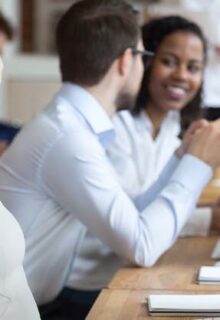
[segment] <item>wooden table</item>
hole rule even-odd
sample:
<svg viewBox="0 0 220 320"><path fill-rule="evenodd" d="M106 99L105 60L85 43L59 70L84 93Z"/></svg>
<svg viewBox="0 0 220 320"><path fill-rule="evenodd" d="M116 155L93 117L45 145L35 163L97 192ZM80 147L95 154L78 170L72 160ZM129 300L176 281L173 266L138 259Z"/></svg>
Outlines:
<svg viewBox="0 0 220 320"><path fill-rule="evenodd" d="M149 294L154 293L162 293L159 291L135 290L113 290L107 289L103 290L89 314L86 319L89 320L137 320L144 320L148 319L155 320L164 320L171 319L170 317L152 317L148 315L146 300ZM192 319L191 317L172 317L173 320L177 319L186 320ZM193 319L197 319L194 317ZM207 318L210 320L211 318Z"/></svg>
<svg viewBox="0 0 220 320"><path fill-rule="evenodd" d="M171 318L163 317L149 317L145 300L150 293L184 293L211 294L220 293L220 286L216 285L198 285L196 282L197 271L201 265L213 265L214 261L210 259L211 253L216 243L219 238L215 235L208 238L186 238L178 239L175 245L163 255L153 267L149 268L125 268L118 271L110 283L107 289L103 290L89 314L86 320L142 320L146 319L157 320L166 320ZM189 319L196 319L189 317L172 317L172 319L180 319L184 320Z"/></svg>
<svg viewBox="0 0 220 320"><path fill-rule="evenodd" d="M220 200L220 184L219 182L220 180L216 181L217 183L218 181L218 185L216 184L214 179L204 190L200 198L199 203L201 205L211 204L217 201L218 200Z"/></svg>
<svg viewBox="0 0 220 320"><path fill-rule="evenodd" d="M163 317L152 317L148 316L147 306L145 300L150 293L204 293L209 294L220 293L220 286L212 285L197 285L196 278L199 267L203 265L213 265L214 261L210 259L211 253L219 237L214 236L207 238L185 238L179 239L174 246L165 253L153 267L149 268L125 268L118 271L110 283L107 289L103 290L86 319L88 320L142 320L146 319L157 320L166 320L171 318ZM200 204L212 203L220 198L220 187L211 183L204 191L200 199ZM172 320L179 319L183 320L196 319L189 317L172 317Z"/></svg>
<svg viewBox="0 0 220 320"><path fill-rule="evenodd" d="M113 289L154 290L173 290L177 291L180 290L197 292L198 291L202 292L216 290L216 285L198 285L196 282L196 278L198 270L201 265L213 265L213 261L210 257L213 249L216 243L219 238L215 236L211 237L205 238L200 237L194 238L182 238L178 239L174 246L163 255L153 267L149 268L136 268L138 267L120 269L109 284L108 288ZM220 292L220 285L219 287L218 286Z"/></svg>
<svg viewBox="0 0 220 320"><path fill-rule="evenodd" d="M220 168L217 168L215 172L213 178L208 185L204 190L200 198L199 202L201 205L215 202L220 199Z"/></svg>

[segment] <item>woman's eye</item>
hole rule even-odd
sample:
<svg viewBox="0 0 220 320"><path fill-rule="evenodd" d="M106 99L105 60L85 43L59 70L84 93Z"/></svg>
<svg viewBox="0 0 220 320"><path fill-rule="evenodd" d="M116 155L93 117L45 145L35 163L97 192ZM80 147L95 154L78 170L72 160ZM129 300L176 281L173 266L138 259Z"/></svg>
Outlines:
<svg viewBox="0 0 220 320"><path fill-rule="evenodd" d="M198 65L190 65L189 64L188 69L191 73L197 73L202 71L202 66Z"/></svg>
<svg viewBox="0 0 220 320"><path fill-rule="evenodd" d="M176 61L174 59L164 58L160 60L162 61L161 62L166 66L175 66L176 65Z"/></svg>

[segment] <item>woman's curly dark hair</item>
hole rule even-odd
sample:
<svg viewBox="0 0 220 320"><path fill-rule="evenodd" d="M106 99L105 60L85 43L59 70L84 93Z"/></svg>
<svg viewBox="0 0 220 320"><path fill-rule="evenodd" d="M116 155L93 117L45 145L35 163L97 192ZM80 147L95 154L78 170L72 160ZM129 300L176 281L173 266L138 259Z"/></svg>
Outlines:
<svg viewBox="0 0 220 320"><path fill-rule="evenodd" d="M143 42L146 50L152 51L156 54L159 47L164 39L169 35L173 33L180 32L186 32L191 33L197 36L201 41L203 45L204 55L204 63L206 63L207 57L207 45L205 37L202 31L198 25L191 21L180 16L168 16L166 17L154 19L147 23L142 27ZM203 115L202 109L203 99L203 81L201 86L193 100L189 102L187 106L181 110L181 125L183 130L187 128L191 121L201 118ZM138 115L142 109L146 108L147 103L149 100L149 96L148 85L150 80L151 70L151 63L148 68L146 68L141 85L134 109L132 111L132 115Z"/></svg>

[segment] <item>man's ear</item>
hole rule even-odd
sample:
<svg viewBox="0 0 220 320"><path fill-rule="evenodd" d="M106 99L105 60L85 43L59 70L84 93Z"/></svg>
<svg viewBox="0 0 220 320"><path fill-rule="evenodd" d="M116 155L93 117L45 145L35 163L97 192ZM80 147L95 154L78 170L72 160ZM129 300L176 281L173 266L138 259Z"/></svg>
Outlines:
<svg viewBox="0 0 220 320"><path fill-rule="evenodd" d="M125 50L123 54L119 57L118 62L118 70L120 75L122 76L126 76L130 71L132 64L132 53L130 48L129 48Z"/></svg>

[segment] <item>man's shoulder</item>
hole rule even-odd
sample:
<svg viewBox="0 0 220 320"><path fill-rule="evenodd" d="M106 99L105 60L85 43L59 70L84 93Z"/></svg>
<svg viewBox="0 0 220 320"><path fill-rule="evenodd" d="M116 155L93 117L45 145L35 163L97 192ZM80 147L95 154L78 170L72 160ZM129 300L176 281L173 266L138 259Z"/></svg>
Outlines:
<svg viewBox="0 0 220 320"><path fill-rule="evenodd" d="M69 105L69 104L64 101L57 100L57 101L51 103L31 121L31 122L24 126L23 132L28 136L33 134L36 138L42 136L45 140L49 139L56 140L58 136L63 135L67 135L71 132L77 132L81 131L84 132L85 128L76 116L73 110Z"/></svg>
<svg viewBox="0 0 220 320"><path fill-rule="evenodd" d="M27 157L37 150L40 158L44 157L44 154L53 149L59 152L67 152L68 148L74 150L74 149L79 150L80 145L83 149L83 145L88 146L97 144L97 140L93 133L88 130L77 117L68 105L58 102L52 105L49 105L30 122L24 126L16 138L11 148L19 154L23 153L23 156ZM24 147L26 151L24 154Z"/></svg>

